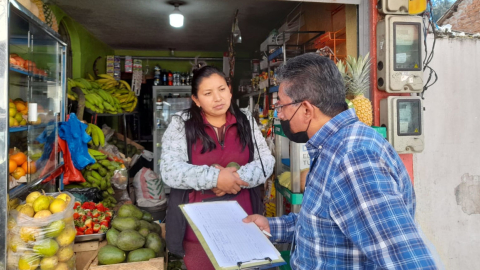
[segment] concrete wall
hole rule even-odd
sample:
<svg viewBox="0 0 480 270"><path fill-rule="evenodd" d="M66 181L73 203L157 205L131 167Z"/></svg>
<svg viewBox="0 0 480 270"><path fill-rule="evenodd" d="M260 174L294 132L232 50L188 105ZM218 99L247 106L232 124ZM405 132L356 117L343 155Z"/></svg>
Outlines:
<svg viewBox="0 0 480 270"><path fill-rule="evenodd" d="M478 262L480 250L480 110L478 98L479 94L480 64L480 40L452 39L438 39L432 66L438 74L439 78L438 82L425 93L425 151L420 154L414 155L415 189L417 200L417 212L416 217L425 234L435 246L447 269L479 269ZM433 40L431 36L427 40L430 49ZM464 177L462 183L462 177L466 174L479 177Z"/></svg>

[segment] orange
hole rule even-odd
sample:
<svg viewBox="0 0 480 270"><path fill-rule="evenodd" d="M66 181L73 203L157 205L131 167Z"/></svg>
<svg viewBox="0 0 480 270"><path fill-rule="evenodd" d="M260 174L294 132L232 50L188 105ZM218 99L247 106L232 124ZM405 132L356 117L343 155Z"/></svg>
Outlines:
<svg viewBox="0 0 480 270"><path fill-rule="evenodd" d="M19 163L20 165L27 161L27 157L24 153L20 152L18 153L17 153L11 156L10 159L16 162L18 166Z"/></svg>
<svg viewBox="0 0 480 270"><path fill-rule="evenodd" d="M22 115L28 115L28 108L22 111L21 112Z"/></svg>
<svg viewBox="0 0 480 270"><path fill-rule="evenodd" d="M9 162L9 173L13 173L18 166L16 162L10 159Z"/></svg>
<svg viewBox="0 0 480 270"><path fill-rule="evenodd" d="M22 102L16 102L15 105L16 103L16 107L17 111L24 111L26 108L25 104Z"/></svg>
<svg viewBox="0 0 480 270"><path fill-rule="evenodd" d="M26 175L26 174L25 170L21 167L17 167L12 174L13 177L17 180L21 178L21 177Z"/></svg>
<svg viewBox="0 0 480 270"><path fill-rule="evenodd" d="M26 173L27 174L32 174L36 172L37 171L36 166L36 165L35 161L31 161L30 163L27 161L23 163L21 167Z"/></svg>

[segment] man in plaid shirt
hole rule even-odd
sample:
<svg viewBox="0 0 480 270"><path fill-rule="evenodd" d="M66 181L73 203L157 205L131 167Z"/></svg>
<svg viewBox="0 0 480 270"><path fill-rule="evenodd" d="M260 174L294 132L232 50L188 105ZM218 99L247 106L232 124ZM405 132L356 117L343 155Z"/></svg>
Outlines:
<svg viewBox="0 0 480 270"><path fill-rule="evenodd" d="M415 196L409 176L400 158L390 144L375 131L358 120L353 109L349 109L345 102L345 89L342 78L336 66L330 59L313 54L305 54L289 60L279 71L280 86L276 108L284 133L293 141L306 144L310 157L311 164L300 213L269 219L259 215L253 215L246 218L244 222L254 222L262 229L271 233L273 242L293 243L294 248L290 263L293 269L437 269L431 253L422 238L414 221L415 207Z"/></svg>

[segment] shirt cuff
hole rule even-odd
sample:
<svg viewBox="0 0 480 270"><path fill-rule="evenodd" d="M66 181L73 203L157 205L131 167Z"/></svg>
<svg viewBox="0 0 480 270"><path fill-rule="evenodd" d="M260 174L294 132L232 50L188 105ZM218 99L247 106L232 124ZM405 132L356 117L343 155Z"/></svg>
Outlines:
<svg viewBox="0 0 480 270"><path fill-rule="evenodd" d="M285 231L285 224L284 220L280 217L276 217L272 218L267 218L269 224L270 230L270 234L273 236L269 239L273 242L282 242L283 235Z"/></svg>

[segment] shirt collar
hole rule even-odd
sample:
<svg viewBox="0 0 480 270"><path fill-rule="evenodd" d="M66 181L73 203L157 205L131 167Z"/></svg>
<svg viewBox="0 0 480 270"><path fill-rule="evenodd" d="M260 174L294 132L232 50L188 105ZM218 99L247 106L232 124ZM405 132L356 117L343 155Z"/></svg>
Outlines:
<svg viewBox="0 0 480 270"><path fill-rule="evenodd" d="M237 123L237 120L235 116L228 110L226 113L226 121L225 126L229 126ZM204 123L204 124L209 125L211 125L207 120L204 112L202 110L202 115Z"/></svg>
<svg viewBox="0 0 480 270"><path fill-rule="evenodd" d="M337 115L327 122L320 130L315 133L313 137L311 137L307 143L307 146L312 146L310 147L318 148L324 144L327 139L334 134L344 127L358 120L354 109L349 109Z"/></svg>

